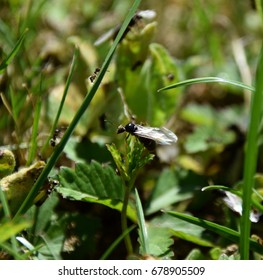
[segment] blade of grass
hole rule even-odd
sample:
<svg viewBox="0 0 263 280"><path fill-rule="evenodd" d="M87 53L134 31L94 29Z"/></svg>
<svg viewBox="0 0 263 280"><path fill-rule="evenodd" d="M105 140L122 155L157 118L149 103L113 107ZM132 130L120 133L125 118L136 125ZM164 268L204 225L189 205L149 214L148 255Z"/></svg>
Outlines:
<svg viewBox="0 0 263 280"><path fill-rule="evenodd" d="M25 212L33 202L34 198L37 194L42 185L53 167L60 156L65 146L78 123L80 119L88 107L91 101L96 93L99 86L107 70L116 49L118 44L121 39L131 20L136 12L141 1L139 0L135 0L124 21L119 32L112 45L107 55L99 73L90 91L86 96L82 104L76 113L72 121L65 132L60 142L56 147L54 151L42 172L23 203L13 218L15 219L21 214Z"/></svg>
<svg viewBox="0 0 263 280"><path fill-rule="evenodd" d="M27 165L28 166L32 163L35 157L37 150L37 140L39 124L40 119L40 115L42 103L42 80L42 76L40 79L39 92L37 98L36 104L34 109L33 126L32 130L31 143L28 156Z"/></svg>
<svg viewBox="0 0 263 280"><path fill-rule="evenodd" d="M22 34L14 47L10 53L7 57L8 58L4 59L0 65L0 74L3 73L3 72L6 68L11 62L19 50L25 38L26 32L27 34L28 29L26 29Z"/></svg>
<svg viewBox="0 0 263 280"><path fill-rule="evenodd" d="M3 209L3 210L5 217L11 217L11 214L8 204L5 194L2 189L2 187L0 184L0 199Z"/></svg>
<svg viewBox="0 0 263 280"><path fill-rule="evenodd" d="M15 250L8 245L7 245L4 243L0 243L0 248L4 249L2 250L8 252L9 254L13 256L15 260L24 260L25 258L24 256L19 254L17 250Z"/></svg>
<svg viewBox="0 0 263 280"><path fill-rule="evenodd" d="M202 219L195 217L182 213L171 211L163 212L166 213L170 215L180 219L199 226L212 231L223 237L232 241L233 242L238 243L239 241L240 233L227 227ZM250 238L249 237L249 241L251 249L256 252L260 254L263 254L263 246L254 240Z"/></svg>
<svg viewBox="0 0 263 280"><path fill-rule="evenodd" d="M0 201L2 205L4 214L7 219L10 220L11 214L9 207L8 202L6 198L5 193L3 192L1 184L0 185ZM12 249L15 251L17 251L17 243L14 235L12 235L11 238Z"/></svg>
<svg viewBox="0 0 263 280"><path fill-rule="evenodd" d="M58 109L57 114L54 121L51 129L50 134L48 138L41 151L42 154L44 154L45 150L49 144L50 139L51 139L54 132L57 127L60 116L65 102L69 87L71 83L74 72L77 62L79 54L79 49L76 47L74 51L72 62L70 68L69 75L68 75L65 87L61 101Z"/></svg>
<svg viewBox="0 0 263 280"><path fill-rule="evenodd" d="M47 247L47 248L52 256L54 260L57 260L61 259L60 255L55 252L54 251L52 248L52 247L51 243L53 242L50 242L48 237L47 236L42 234L41 237L46 245Z"/></svg>
<svg viewBox="0 0 263 280"><path fill-rule="evenodd" d="M3 93L0 93L0 96L3 104L14 121L14 122L16 126L17 127L18 127L17 120L15 116L12 111L11 107L8 101Z"/></svg>
<svg viewBox="0 0 263 280"><path fill-rule="evenodd" d="M140 232L139 236L140 236L141 249L141 253L142 255L146 255L149 254L149 248L148 235L146 226L145 221L143 210L141 202L137 189L135 189L135 190L136 209L138 222Z"/></svg>
<svg viewBox="0 0 263 280"><path fill-rule="evenodd" d="M127 230L123 232L122 233L107 249L103 254L100 259L101 260L106 260L108 257L112 252L125 237L127 235L137 226L135 225L130 226L132 227L127 228Z"/></svg>
<svg viewBox="0 0 263 280"><path fill-rule="evenodd" d="M258 13L260 16L263 22L263 0L257 0L255 1L257 12L258 10Z"/></svg>
<svg viewBox="0 0 263 280"><path fill-rule="evenodd" d="M244 89L254 92L255 90L253 87L249 86L237 81L228 80L223 78L217 77L204 77L200 78L197 78L185 80L181 82L176 83L162 88L158 90L158 92L175 88L182 86L187 86L192 84L201 83L223 83L228 84Z"/></svg>
<svg viewBox="0 0 263 280"><path fill-rule="evenodd" d="M245 150L245 156L243 176L244 185L243 186L243 210L241 220L240 252L241 256L241 259L245 260L249 259L249 248L250 244L249 240L251 223L249 218L251 207L251 200L252 190L255 184L255 177L257 161L258 151L258 139L259 129L261 118L262 113L263 95L263 82L262 78L263 72L263 43L259 57L257 69L256 73L255 86L255 92L252 96L250 111L250 120Z"/></svg>

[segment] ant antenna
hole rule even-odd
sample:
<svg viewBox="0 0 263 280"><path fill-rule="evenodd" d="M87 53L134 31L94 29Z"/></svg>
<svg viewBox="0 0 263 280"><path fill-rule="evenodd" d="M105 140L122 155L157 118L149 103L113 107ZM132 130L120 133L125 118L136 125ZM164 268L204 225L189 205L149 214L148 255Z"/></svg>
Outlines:
<svg viewBox="0 0 263 280"><path fill-rule="evenodd" d="M117 90L120 95L122 103L123 103L124 112L124 116L125 115L127 119L132 120L130 121L135 122L136 116L133 114L132 114L130 109L129 108L124 96L123 91L119 86L117 89Z"/></svg>

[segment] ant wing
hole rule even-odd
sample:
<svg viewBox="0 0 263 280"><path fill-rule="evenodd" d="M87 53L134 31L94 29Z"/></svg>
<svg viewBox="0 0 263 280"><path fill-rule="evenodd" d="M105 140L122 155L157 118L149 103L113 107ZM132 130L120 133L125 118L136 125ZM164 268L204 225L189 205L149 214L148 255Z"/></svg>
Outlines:
<svg viewBox="0 0 263 280"><path fill-rule="evenodd" d="M145 19L150 20L154 19L156 16L156 12L152 10L141 10L143 11L138 11L137 14L138 16Z"/></svg>
<svg viewBox="0 0 263 280"><path fill-rule="evenodd" d="M94 43L94 46L98 46L102 44L110 39L114 38L118 32L118 31L120 27L121 26L117 26L115 27L114 27L109 30L105 33L100 36Z"/></svg>
<svg viewBox="0 0 263 280"><path fill-rule="evenodd" d="M138 12L137 12L132 19L129 25L123 35L123 37L126 35L129 30L129 28L133 26L138 20L142 18L144 19L151 20L156 17L156 12L152 10L143 10ZM108 31L102 35L95 41L94 45L97 46L101 45L102 44L106 41L110 39L115 39L121 27L121 25L120 24L115 27L112 28Z"/></svg>
<svg viewBox="0 0 263 280"><path fill-rule="evenodd" d="M153 140L158 144L163 145L170 145L176 142L177 140L177 136L171 131L164 127L160 128L150 127L145 127L140 125L136 125L137 129L133 134L139 137L146 138Z"/></svg>

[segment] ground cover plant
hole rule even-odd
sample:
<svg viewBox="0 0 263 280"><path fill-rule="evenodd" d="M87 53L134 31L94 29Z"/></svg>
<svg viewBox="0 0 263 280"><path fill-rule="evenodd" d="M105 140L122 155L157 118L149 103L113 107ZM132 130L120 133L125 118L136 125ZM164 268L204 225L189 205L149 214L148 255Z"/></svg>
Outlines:
<svg viewBox="0 0 263 280"><path fill-rule="evenodd" d="M262 237L262 118L263 91L262 14L261 1L182 1L178 0L152 1L3 1L0 13L0 98L0 259L261 259L263 254ZM169 137L169 145L156 145L127 128L128 123L157 128L147 130L147 137L163 142L162 137Z"/></svg>

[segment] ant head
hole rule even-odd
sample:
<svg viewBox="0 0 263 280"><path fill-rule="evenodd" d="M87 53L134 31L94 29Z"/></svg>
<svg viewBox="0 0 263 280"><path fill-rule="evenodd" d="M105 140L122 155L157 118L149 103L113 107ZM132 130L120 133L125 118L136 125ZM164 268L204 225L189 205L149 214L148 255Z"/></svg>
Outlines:
<svg viewBox="0 0 263 280"><path fill-rule="evenodd" d="M124 126L120 125L117 130L117 134L122 133L126 131L126 128Z"/></svg>
<svg viewBox="0 0 263 280"><path fill-rule="evenodd" d="M137 130L137 128L135 124L134 123L130 123L126 125L125 128L126 132L133 133Z"/></svg>

